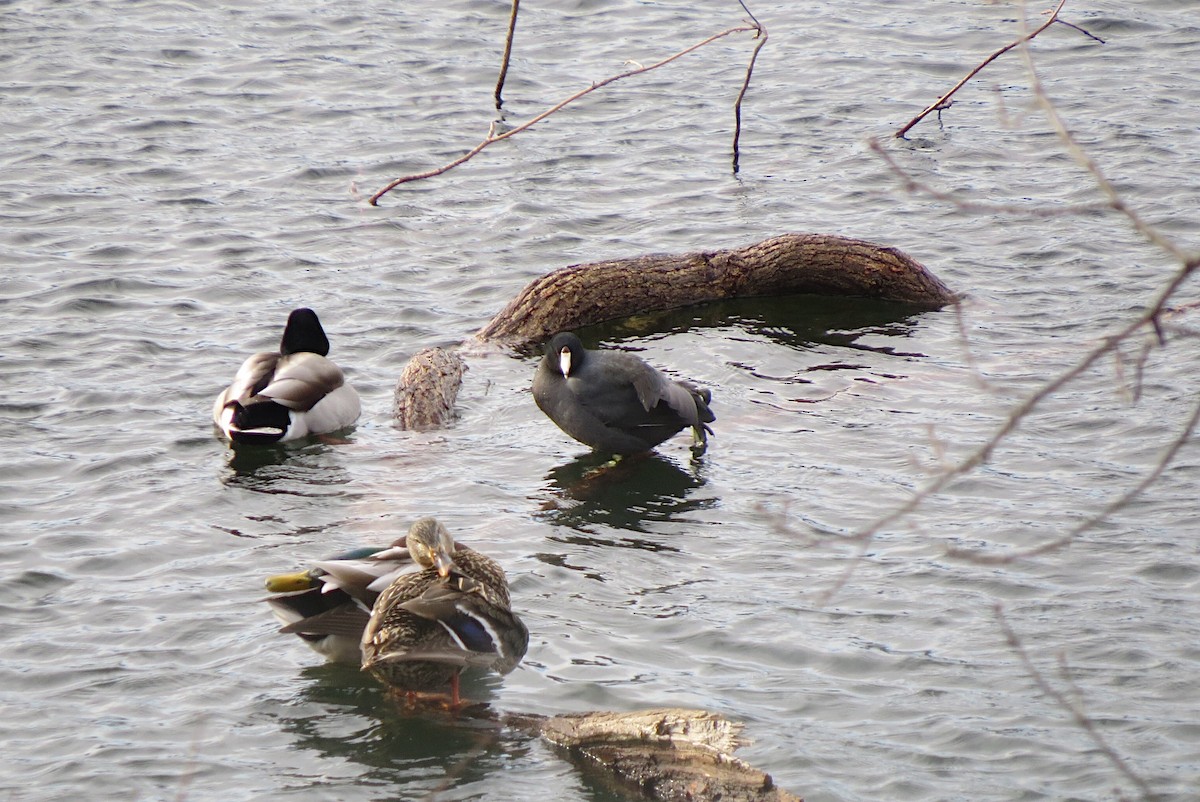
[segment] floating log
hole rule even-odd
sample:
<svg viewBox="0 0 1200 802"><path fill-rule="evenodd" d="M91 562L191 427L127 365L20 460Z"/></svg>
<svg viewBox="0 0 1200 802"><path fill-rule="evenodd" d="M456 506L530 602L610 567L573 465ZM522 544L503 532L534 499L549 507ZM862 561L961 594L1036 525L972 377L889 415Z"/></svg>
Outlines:
<svg viewBox="0 0 1200 802"><path fill-rule="evenodd" d="M742 726L709 711L665 708L622 713L604 712L552 716L537 723L541 736L562 750L589 773L601 772L603 777L656 802L803 802L800 798L776 786L770 776L731 755L741 742L739 736Z"/></svg>
<svg viewBox="0 0 1200 802"><path fill-rule="evenodd" d="M474 336L478 339L522 347L546 340L555 333L650 311L660 311L718 300L741 297L811 294L865 297L906 303L921 308L938 309L956 300L954 294L928 270L900 250L842 236L814 234L785 234L740 248L678 255L649 255L565 267L534 280Z"/></svg>
<svg viewBox="0 0 1200 802"><path fill-rule="evenodd" d="M562 332L622 317L738 297L815 294L871 298L910 304L916 308L937 309L955 301L956 295L922 265L898 249L835 235L785 234L740 248L678 255L650 255L569 266L532 281L474 336L478 340L522 349ZM425 429L443 426L450 419L465 367L459 353L442 349L429 349L414 356L405 369L396 388L396 423L404 429Z"/></svg>

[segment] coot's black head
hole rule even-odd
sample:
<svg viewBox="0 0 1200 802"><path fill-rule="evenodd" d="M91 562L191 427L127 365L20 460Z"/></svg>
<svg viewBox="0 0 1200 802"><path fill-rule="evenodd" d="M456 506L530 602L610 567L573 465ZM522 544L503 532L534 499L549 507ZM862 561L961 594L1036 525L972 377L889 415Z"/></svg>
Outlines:
<svg viewBox="0 0 1200 802"><path fill-rule="evenodd" d="M305 352L315 353L325 357L329 354L330 344L316 313L308 308L297 308L290 313L280 345L280 351L283 355Z"/></svg>
<svg viewBox="0 0 1200 802"><path fill-rule="evenodd" d="M564 332L555 335L546 346L545 358L556 372L560 373L565 377L569 377L573 371L578 370L586 356L586 351L577 335L571 332Z"/></svg>

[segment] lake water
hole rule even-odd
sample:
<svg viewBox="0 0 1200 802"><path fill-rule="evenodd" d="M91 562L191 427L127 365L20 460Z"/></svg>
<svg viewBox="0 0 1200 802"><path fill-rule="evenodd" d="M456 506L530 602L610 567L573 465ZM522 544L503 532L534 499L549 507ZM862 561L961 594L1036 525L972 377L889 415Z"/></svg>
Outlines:
<svg viewBox="0 0 1200 802"><path fill-rule="evenodd" d="M611 793L527 735L397 712L358 671L331 667L277 627L261 599L263 578L360 543L386 543L426 514L504 564L532 641L520 670L467 682L466 693L504 712L553 713L666 706L707 707L745 724L744 758L809 800L1193 799L1200 776L1200 552L1197 547L1200 449L1188 441L1148 492L1059 551L996 566L953 557L950 547L1005 553L1049 543L1140 482L1182 430L1198 395L1197 311L1179 313L1137 376L1138 338L1050 398L978 468L860 547L846 541L991 437L1014 406L1136 316L1180 267L1112 211L1062 216L973 211L904 190L866 141L873 136L918 179L967 199L1036 207L1095 202L1100 195L1031 106L1028 79L1015 52L1001 59L901 143L886 137L1017 32L1015 6L980 2L754 2L769 33L745 104L740 173L730 172L731 110L753 42L735 35L657 71L614 84L443 176L399 188L373 209L363 199L392 178L448 162L486 134L509 5L499 0L425 3L0 2L0 220L2 643L0 795L7 799L612 800ZM586 339L633 348L655 364L712 388L717 422L708 455L693 463L681 436L652 458L585 482L586 453L539 414L528 392L537 357L473 350L455 422L439 432L400 432L389 421L394 383L414 351L463 341L531 278L567 264L633 255L734 247L788 231L838 233L903 248L968 299L962 311L923 313L830 298L740 301L598 326ZM1200 228L1200 16L1187 0L1068 4L1064 16L1107 42L1058 25L1035 40L1039 76L1080 140L1140 215L1181 246L1195 249ZM525 120L593 81L667 56L744 19L736 4L580 0L523 7L505 98L508 123ZM234 454L212 434L209 405L248 353L274 346L290 308L316 307L365 408L349 442ZM1038 686L1001 622L1013 630L1037 673L1085 713L1111 754ZM1198 300L1186 285L1174 305Z"/></svg>

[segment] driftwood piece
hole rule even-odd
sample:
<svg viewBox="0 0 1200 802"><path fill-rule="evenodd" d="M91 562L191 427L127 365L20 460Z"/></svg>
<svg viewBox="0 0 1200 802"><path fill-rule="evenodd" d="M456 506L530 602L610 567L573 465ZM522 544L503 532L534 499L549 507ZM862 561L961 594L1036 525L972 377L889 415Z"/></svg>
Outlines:
<svg viewBox="0 0 1200 802"><path fill-rule="evenodd" d="M953 302L955 295L919 263L898 249L835 235L785 234L740 248L678 255L652 255L570 266L552 272L531 282L475 336L479 339L520 347L543 341L555 333L650 311L659 311L728 298L796 294L816 294L866 297L901 302L924 308L939 308Z"/></svg>
<svg viewBox="0 0 1200 802"><path fill-rule="evenodd" d="M429 348L416 353L407 364L398 381L394 398L394 415L396 424L400 429L417 430L441 427L450 419L466 367L462 358L457 352L439 348Z"/></svg>
<svg viewBox="0 0 1200 802"><path fill-rule="evenodd" d="M740 725L709 711L668 708L636 711L629 713L599 712L555 716L539 721L540 735L593 772L603 771L606 778L649 799L665 802L802 802L800 798L776 786L769 774L756 769L731 754L739 745Z"/></svg>

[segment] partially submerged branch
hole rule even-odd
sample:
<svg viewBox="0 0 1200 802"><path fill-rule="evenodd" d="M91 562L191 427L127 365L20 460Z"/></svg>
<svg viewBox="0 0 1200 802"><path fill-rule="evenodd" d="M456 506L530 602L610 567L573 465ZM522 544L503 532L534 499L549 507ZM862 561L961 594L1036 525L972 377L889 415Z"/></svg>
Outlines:
<svg viewBox="0 0 1200 802"><path fill-rule="evenodd" d="M833 235L785 234L739 248L677 255L650 255L571 266L556 270L529 283L511 302L474 335L477 340L519 348L539 343L555 333L651 311L660 311L729 298L802 294L866 297L909 304L916 308L935 309L955 302L955 295L925 267L898 249ZM396 421L402 429L421 429L442 426L449 420L465 367L458 353L432 348L415 355L404 370L396 390Z"/></svg>
<svg viewBox="0 0 1200 802"><path fill-rule="evenodd" d="M502 93L511 57L512 47L519 10L519 0L513 0L500 71L494 93L495 108L499 111L503 103Z"/></svg>
<svg viewBox="0 0 1200 802"><path fill-rule="evenodd" d="M907 303L924 308L939 308L954 301L954 294L924 267L900 250L840 236L786 234L740 248L678 255L652 255L572 266L552 272L531 282L500 313L475 334L477 338L520 347L539 342L558 332L649 311L658 311L736 297L812 294L868 297Z"/></svg>
<svg viewBox="0 0 1200 802"><path fill-rule="evenodd" d="M609 84L662 67L702 47L730 35L750 31L761 32L761 26L750 25L731 28L709 37L649 66L643 66L609 77L573 94L552 107L516 127L498 134L491 132L476 146L461 156L437 168L395 179L371 196L367 201L372 205L377 205L381 197L402 184L434 177L442 174L466 162L491 145L521 133L575 101Z"/></svg>
<svg viewBox="0 0 1200 802"><path fill-rule="evenodd" d="M734 173L739 172L740 154L740 141L742 118L742 104L751 82L754 67L759 53L766 43L768 36L766 29L752 13L743 0L738 0L758 30L756 37L758 41L751 55L747 68L745 79L734 104L735 118L735 127L732 145L732 168Z"/></svg>
<svg viewBox="0 0 1200 802"><path fill-rule="evenodd" d="M893 134L894 138L902 138L916 125L932 112L947 108L951 97L989 64L1005 53L1031 40L1058 21L1058 16L1067 0L1059 0L1058 4L1049 14L1047 19L1042 25L995 51L971 70L955 85ZM1071 27L1091 36L1072 24Z"/></svg>

